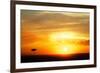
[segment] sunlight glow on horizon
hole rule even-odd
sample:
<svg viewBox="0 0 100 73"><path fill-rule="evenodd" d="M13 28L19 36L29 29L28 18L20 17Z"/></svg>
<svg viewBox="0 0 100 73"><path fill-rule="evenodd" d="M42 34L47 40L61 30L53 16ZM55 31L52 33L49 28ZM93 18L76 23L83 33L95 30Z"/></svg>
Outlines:
<svg viewBox="0 0 100 73"><path fill-rule="evenodd" d="M34 42L26 45L25 44L23 48L26 47L26 53L25 52L25 48L24 50L24 54L26 54L27 54L29 49L30 51L32 47L33 49L33 47L37 49L36 53L35 51L34 54L43 55L43 54L46 55L46 54L49 55L66 55L78 53L82 53L83 52L84 53L89 51L89 46L79 43L80 42L85 39L79 39L82 37L79 37L80 36L76 33L72 32L53 32L48 34L49 37L45 36L46 37L40 37L40 40ZM33 52L29 51L30 54L33 54L31 53ZM77 37L79 38L77 39L76 40Z"/></svg>

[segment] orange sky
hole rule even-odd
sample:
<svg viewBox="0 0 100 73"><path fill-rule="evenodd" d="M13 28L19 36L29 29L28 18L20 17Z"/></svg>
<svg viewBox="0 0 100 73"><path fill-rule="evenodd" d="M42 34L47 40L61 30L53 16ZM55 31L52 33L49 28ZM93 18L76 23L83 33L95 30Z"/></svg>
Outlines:
<svg viewBox="0 0 100 73"><path fill-rule="evenodd" d="M21 51L22 55L44 55L65 54L83 53L88 53L89 51L89 13L85 13L65 12L59 12L47 11L43 11L25 10L21 10ZM32 48L38 49L35 51L31 51Z"/></svg>

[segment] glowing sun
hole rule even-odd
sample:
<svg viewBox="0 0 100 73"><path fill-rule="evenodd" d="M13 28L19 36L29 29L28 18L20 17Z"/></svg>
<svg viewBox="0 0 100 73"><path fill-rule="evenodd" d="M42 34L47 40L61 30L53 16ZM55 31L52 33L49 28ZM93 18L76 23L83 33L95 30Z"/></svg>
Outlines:
<svg viewBox="0 0 100 73"><path fill-rule="evenodd" d="M59 51L60 54L66 54L68 50L68 48L66 47L62 47Z"/></svg>

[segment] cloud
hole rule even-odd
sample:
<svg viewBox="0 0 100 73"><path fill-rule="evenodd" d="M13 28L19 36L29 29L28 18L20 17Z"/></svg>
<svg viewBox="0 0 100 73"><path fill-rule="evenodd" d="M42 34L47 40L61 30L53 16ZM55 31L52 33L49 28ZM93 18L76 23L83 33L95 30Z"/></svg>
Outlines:
<svg viewBox="0 0 100 73"><path fill-rule="evenodd" d="M53 31L58 30L62 30L69 31L67 30L72 31L78 31L86 33L90 32L89 31L89 13L81 12L76 12L78 13L74 12L63 12L49 11L45 11L29 10L21 10L21 21L22 29L24 29L28 31L29 30L37 32L42 31L46 31L55 30Z"/></svg>

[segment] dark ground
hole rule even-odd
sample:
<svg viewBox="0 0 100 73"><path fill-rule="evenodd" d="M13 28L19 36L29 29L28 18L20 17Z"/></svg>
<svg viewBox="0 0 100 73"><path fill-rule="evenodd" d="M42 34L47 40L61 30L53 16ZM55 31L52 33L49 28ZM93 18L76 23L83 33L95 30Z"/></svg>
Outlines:
<svg viewBox="0 0 100 73"><path fill-rule="evenodd" d="M89 59L89 53L85 53L81 54L72 54L68 56L68 55L63 56L57 55L40 55L26 56L21 56L21 63L35 62L41 62L54 61L62 61L75 60L85 60Z"/></svg>

